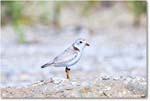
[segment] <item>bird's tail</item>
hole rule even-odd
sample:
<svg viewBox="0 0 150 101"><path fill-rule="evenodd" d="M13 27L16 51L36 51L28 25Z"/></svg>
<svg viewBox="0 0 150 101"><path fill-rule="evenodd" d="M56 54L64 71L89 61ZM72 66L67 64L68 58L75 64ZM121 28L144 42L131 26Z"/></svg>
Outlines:
<svg viewBox="0 0 150 101"><path fill-rule="evenodd" d="M47 63L43 65L42 64L41 68L44 68L53 64L54 63Z"/></svg>

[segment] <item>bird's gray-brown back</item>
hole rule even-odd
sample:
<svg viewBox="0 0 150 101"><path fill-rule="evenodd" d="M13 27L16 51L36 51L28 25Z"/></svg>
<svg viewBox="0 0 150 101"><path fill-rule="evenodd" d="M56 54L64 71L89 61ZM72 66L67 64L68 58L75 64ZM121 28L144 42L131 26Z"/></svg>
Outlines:
<svg viewBox="0 0 150 101"><path fill-rule="evenodd" d="M55 58L54 59L53 63L54 63L55 66L67 66L67 62L68 63L73 60L78 56L78 52L80 51L74 49L73 47L70 47L68 48L62 53Z"/></svg>

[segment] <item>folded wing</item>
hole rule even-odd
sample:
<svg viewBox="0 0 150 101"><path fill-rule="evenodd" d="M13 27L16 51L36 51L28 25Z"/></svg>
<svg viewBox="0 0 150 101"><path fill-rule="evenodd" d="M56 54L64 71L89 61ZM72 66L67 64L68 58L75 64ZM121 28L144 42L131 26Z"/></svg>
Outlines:
<svg viewBox="0 0 150 101"><path fill-rule="evenodd" d="M61 54L55 58L53 62L54 62L54 64L59 65L63 64L61 65L66 64L71 61L77 57L78 53L75 49L74 51L73 48L69 48L67 49Z"/></svg>

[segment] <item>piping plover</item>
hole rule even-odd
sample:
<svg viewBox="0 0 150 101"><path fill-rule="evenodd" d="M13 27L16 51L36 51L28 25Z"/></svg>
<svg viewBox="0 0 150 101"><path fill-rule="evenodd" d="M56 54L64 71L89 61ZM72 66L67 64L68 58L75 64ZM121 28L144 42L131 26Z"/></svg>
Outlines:
<svg viewBox="0 0 150 101"><path fill-rule="evenodd" d="M70 79L69 73L70 69L69 67L75 64L79 61L82 54L83 50L85 47L85 46L89 46L89 45L86 41L85 39L81 39L81 38L77 40L69 47L63 52L59 55L53 59L53 61L47 63L40 67L43 68L44 68L48 66L62 67L66 67L65 70L67 79Z"/></svg>

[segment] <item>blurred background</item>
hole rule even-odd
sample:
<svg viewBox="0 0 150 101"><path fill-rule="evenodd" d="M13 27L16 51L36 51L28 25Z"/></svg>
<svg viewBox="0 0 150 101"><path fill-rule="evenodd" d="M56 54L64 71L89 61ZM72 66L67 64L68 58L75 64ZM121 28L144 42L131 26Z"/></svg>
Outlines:
<svg viewBox="0 0 150 101"><path fill-rule="evenodd" d="M119 75L124 75L136 77L147 77L147 71L146 73L147 65L147 56L146 52L147 42L147 5L145 1L128 1L124 2L118 1L82 1L78 2L72 1L56 1L58 2L50 1L9 1L1 1L1 31L0 36L1 48L0 52L1 56L1 78L0 87L17 86L21 86L29 84L36 82L40 80L48 79L52 77L65 78L64 68L59 68L49 67L42 70L40 66L51 60L74 42L77 38L85 38L89 42L91 46L86 48L79 63L71 67L71 79L78 79L82 80L86 79L91 78L102 73L107 74L114 76Z"/></svg>

